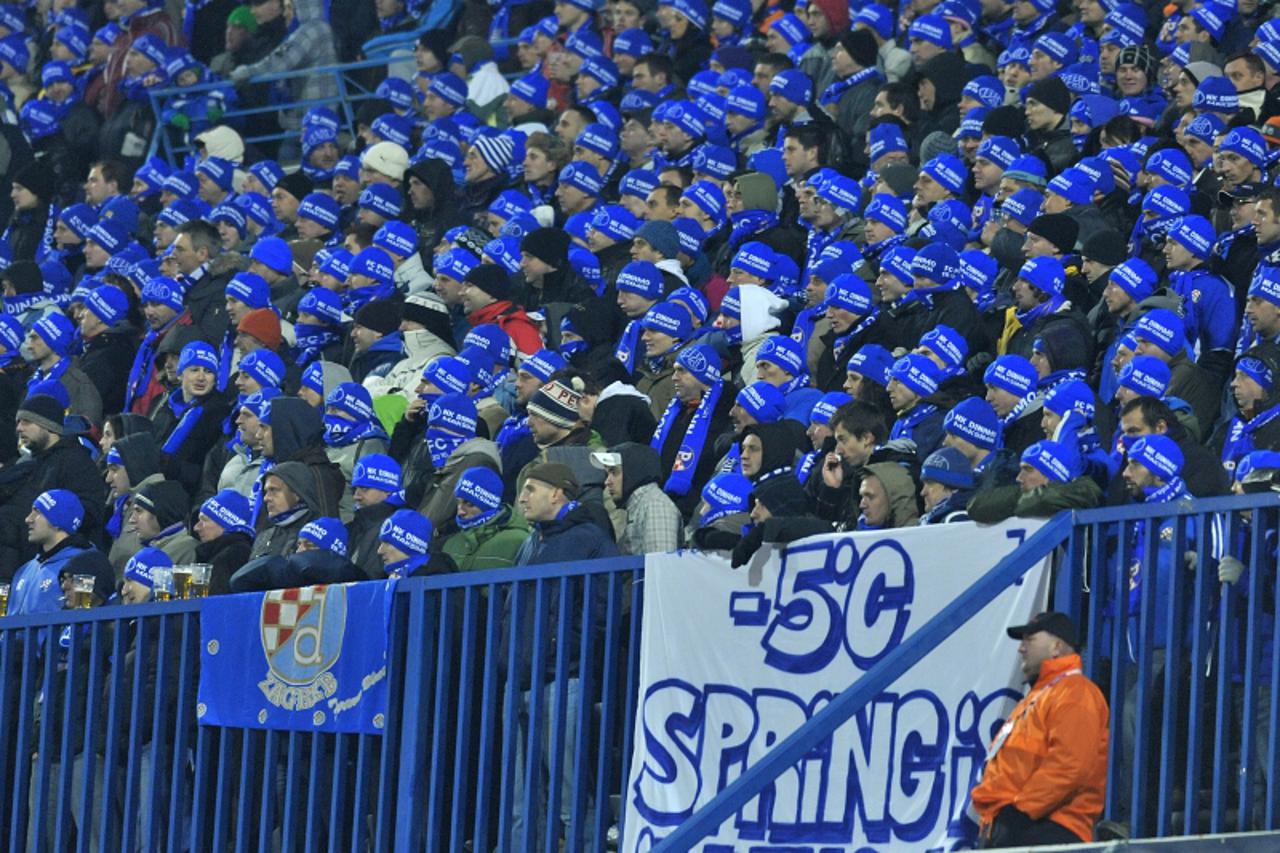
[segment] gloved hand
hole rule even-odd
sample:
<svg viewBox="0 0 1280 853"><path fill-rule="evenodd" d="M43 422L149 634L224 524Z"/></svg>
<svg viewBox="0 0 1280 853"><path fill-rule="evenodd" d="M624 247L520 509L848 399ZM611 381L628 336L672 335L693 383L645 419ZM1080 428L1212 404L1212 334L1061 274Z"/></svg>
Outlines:
<svg viewBox="0 0 1280 853"><path fill-rule="evenodd" d="M240 65L233 69L230 76L231 83L238 88L244 85L249 81L251 74L247 66Z"/></svg>
<svg viewBox="0 0 1280 853"><path fill-rule="evenodd" d="M1188 571L1196 571L1198 560L1198 552L1191 550L1184 552L1184 562L1185 566Z"/></svg>
<svg viewBox="0 0 1280 853"><path fill-rule="evenodd" d="M1221 558L1218 562L1218 578L1220 583L1236 583L1240 578L1245 568L1244 564L1240 560L1232 556L1228 555Z"/></svg>
<svg viewBox="0 0 1280 853"><path fill-rule="evenodd" d="M732 551L731 564L732 568L738 568L748 563L752 557L763 544L764 534L763 525L754 525L746 533Z"/></svg>

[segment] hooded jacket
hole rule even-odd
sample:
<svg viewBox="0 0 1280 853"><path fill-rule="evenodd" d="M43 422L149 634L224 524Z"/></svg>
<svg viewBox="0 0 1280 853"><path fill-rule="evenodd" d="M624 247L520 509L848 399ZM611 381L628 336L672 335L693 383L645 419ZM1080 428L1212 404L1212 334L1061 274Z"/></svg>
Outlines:
<svg viewBox="0 0 1280 853"><path fill-rule="evenodd" d="M645 444L627 442L613 447L612 451L621 454L622 494L618 504L626 513L626 525L618 541L618 548L623 553L637 555L672 552L682 546L682 517L671 498L663 491L659 456L656 450Z"/></svg>
<svg viewBox="0 0 1280 853"><path fill-rule="evenodd" d="M739 288L742 341L739 349L742 362L738 375L743 387L756 381L756 354L767 338L776 333L781 324L780 314L788 307L786 301L760 286L747 285Z"/></svg>
<svg viewBox="0 0 1280 853"><path fill-rule="evenodd" d="M619 552L608 530L601 527L592 511L581 503L572 506L559 520L536 523L517 554L515 565L551 565L618 556ZM583 600L584 584L570 584L567 606L568 630L564 632L568 650L580 649L582 630L589 625L597 637L603 628L607 593L604 584L595 584L589 608ZM514 677L526 690L535 679L540 684L547 682L556 671L557 648L561 632L552 631L542 673L532 673L533 643L519 643ZM509 589L504 606L502 636L508 636L510 631L519 631L520 635L531 636L534 629L534 595L522 595L520 613L514 612L512 594ZM561 596L552 596L545 616L547 626L558 624ZM567 676L576 677L580 667L579 654L567 655ZM592 643L592 649L600 649L600 643ZM585 665L592 667L595 663L589 659Z"/></svg>
<svg viewBox="0 0 1280 853"><path fill-rule="evenodd" d="M346 490L346 481L340 468L328 458L323 440L323 421L319 411L297 397L278 397L271 401L271 420L274 472L282 463L301 462L310 468L313 480L312 500L307 504L319 516L337 516L343 494Z"/></svg>
<svg viewBox="0 0 1280 853"><path fill-rule="evenodd" d="M933 57L921 67L920 76L932 82L935 92L933 108L921 115L913 130L918 140L922 142L933 132L941 132L950 136L959 126L960 117L958 106L963 88L971 76L961 55L957 52L947 51Z"/></svg>
<svg viewBox="0 0 1280 853"><path fill-rule="evenodd" d="M879 462L866 465L863 476L874 475L885 488L890 504L889 518L884 528L892 528L917 526L919 519L917 496L917 489L910 473L902 466L894 462Z"/></svg>
<svg viewBox="0 0 1280 853"><path fill-rule="evenodd" d="M300 462L283 462L273 467L268 473L281 479L299 498L299 505L278 520L267 519L266 526L261 529L255 538L250 553L250 560L266 556L290 556L296 549L299 532L308 522L327 514L316 509L323 504L320 483L310 467Z"/></svg>
<svg viewBox="0 0 1280 853"><path fill-rule="evenodd" d="M131 486L129 500L142 488L164 478L160 471L161 453L150 431L126 435L116 440L113 447L121 456ZM110 546L108 557L118 576L122 576L125 564L142 546L141 542L135 531L126 523L129 506L128 498L121 507L121 527ZM109 520L114 510L114 501L109 497L105 515Z"/></svg>
<svg viewBox="0 0 1280 853"><path fill-rule="evenodd" d="M456 189L452 171L444 161L427 158L417 161L408 168L407 175L416 178L433 191L434 203L430 209L410 208L408 212L410 222L418 232L418 246L434 247L441 241L446 230L465 223L455 203Z"/></svg>
<svg viewBox="0 0 1280 853"><path fill-rule="evenodd" d="M968 510L971 520L986 524L995 524L1012 516L1048 518L1062 510L1088 509L1096 507L1101 503L1102 490L1090 476L1080 476L1066 483L1050 482L1029 492L1023 493L1018 485L999 486L978 491L969 503Z"/></svg>

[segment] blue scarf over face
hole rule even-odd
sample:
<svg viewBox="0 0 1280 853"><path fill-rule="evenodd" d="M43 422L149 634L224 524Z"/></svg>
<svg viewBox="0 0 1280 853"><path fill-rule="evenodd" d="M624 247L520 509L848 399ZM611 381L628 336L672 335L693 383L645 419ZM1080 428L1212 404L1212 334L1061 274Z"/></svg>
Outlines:
<svg viewBox="0 0 1280 853"><path fill-rule="evenodd" d="M937 407L931 404L919 402L896 420L891 431L890 439L911 438L915 427L931 415L938 411Z"/></svg>
<svg viewBox="0 0 1280 853"><path fill-rule="evenodd" d="M293 356L296 364L304 368L320 358L325 348L342 340L341 331L335 331L332 327L324 325L304 323L296 323L294 327L297 344L293 350Z"/></svg>
<svg viewBox="0 0 1280 853"><path fill-rule="evenodd" d="M105 526L106 532L114 539L119 537L123 528L123 512L128 501L129 495L125 494L114 499L112 503L112 513Z"/></svg>
<svg viewBox="0 0 1280 853"><path fill-rule="evenodd" d="M837 337L833 343L833 355L837 362L842 358L844 349L847 347L851 340L874 323L878 316L878 309L873 309L871 313L864 318L847 333L845 335Z"/></svg>
<svg viewBox="0 0 1280 853"><path fill-rule="evenodd" d="M353 314L360 308L376 299L381 300L391 299L395 294L395 288L393 283L349 289L343 293L344 310L349 314Z"/></svg>
<svg viewBox="0 0 1280 853"><path fill-rule="evenodd" d="M459 528L466 530L481 526L496 517L502 510L502 505L489 510L485 510L479 514L469 519L464 519L460 516L456 516L455 520Z"/></svg>
<svg viewBox="0 0 1280 853"><path fill-rule="evenodd" d="M675 458L671 472L664 485L664 492L678 496L686 496L692 486L699 453L705 451L712 417L724 388L724 382L719 380L702 397L689 423ZM684 405L678 396L673 397L662 417L651 441L651 446L660 453Z"/></svg>
<svg viewBox="0 0 1280 853"><path fill-rule="evenodd" d="M46 297L41 290L40 292L3 297L4 310L7 315L19 316L29 311Z"/></svg>
<svg viewBox="0 0 1280 853"><path fill-rule="evenodd" d="M1246 420L1240 416L1234 417L1229 426L1221 457L1224 464L1231 471L1244 456L1256 449L1254 436L1258 430L1280 417L1280 403Z"/></svg>
<svg viewBox="0 0 1280 853"><path fill-rule="evenodd" d="M1066 301L1062 295L1052 295L1050 299L1024 312L1015 311L1015 316L1023 327L1029 327L1038 319L1056 312Z"/></svg>
<svg viewBox="0 0 1280 853"><path fill-rule="evenodd" d="M443 467L453 452L465 442L467 438L454 435L434 427L428 427L425 438L428 445L433 467L438 470Z"/></svg>
<svg viewBox="0 0 1280 853"><path fill-rule="evenodd" d="M862 70L842 80L838 80L829 85L819 98L819 105L828 106L837 103L845 92L867 80L874 80L881 85L886 79L875 66Z"/></svg>
<svg viewBox="0 0 1280 853"><path fill-rule="evenodd" d="M323 439L326 445L332 447L346 447L369 438L376 438L385 441L389 438L376 418L367 421L353 420L341 416L325 413L323 417L324 430Z"/></svg>

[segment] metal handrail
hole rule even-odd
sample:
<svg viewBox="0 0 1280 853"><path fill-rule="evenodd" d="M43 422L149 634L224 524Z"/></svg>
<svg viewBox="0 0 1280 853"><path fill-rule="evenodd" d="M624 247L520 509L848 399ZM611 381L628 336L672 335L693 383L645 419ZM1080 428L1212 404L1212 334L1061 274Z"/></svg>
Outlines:
<svg viewBox="0 0 1280 853"><path fill-rule="evenodd" d="M348 63L298 69L259 75L250 78L247 85L264 85L323 75L333 75L336 93L332 98L304 100L253 107L239 107L228 110L222 117L223 122L253 115L322 106L332 106L341 114L349 127L355 125L352 104L375 97L374 93L349 78L350 72L386 67L386 59L377 57ZM184 87L167 87L151 90L147 93L157 122L147 156L154 156L163 148L166 161L177 163L176 156L190 150L189 145L173 145L165 126L158 121L169 99L178 96L187 97L226 88L232 84L227 79ZM244 137L245 143L273 142L296 136L292 131Z"/></svg>

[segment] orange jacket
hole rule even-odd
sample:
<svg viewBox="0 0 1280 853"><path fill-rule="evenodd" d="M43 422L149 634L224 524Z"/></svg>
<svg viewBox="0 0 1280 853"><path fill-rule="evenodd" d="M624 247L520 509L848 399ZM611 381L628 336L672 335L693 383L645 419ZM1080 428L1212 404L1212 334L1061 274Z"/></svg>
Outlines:
<svg viewBox="0 0 1280 853"><path fill-rule="evenodd" d="M981 820L984 834L1002 807L1012 804L1034 820L1048 818L1077 834L1085 842L1093 839L1093 827L1103 811L1107 769L1108 709L1101 691L1081 672L1062 676L1073 669L1078 670L1083 666L1077 653L1044 661L1036 684L1007 718L1013 726L1002 746L988 762L981 782L971 791L972 803Z"/></svg>

